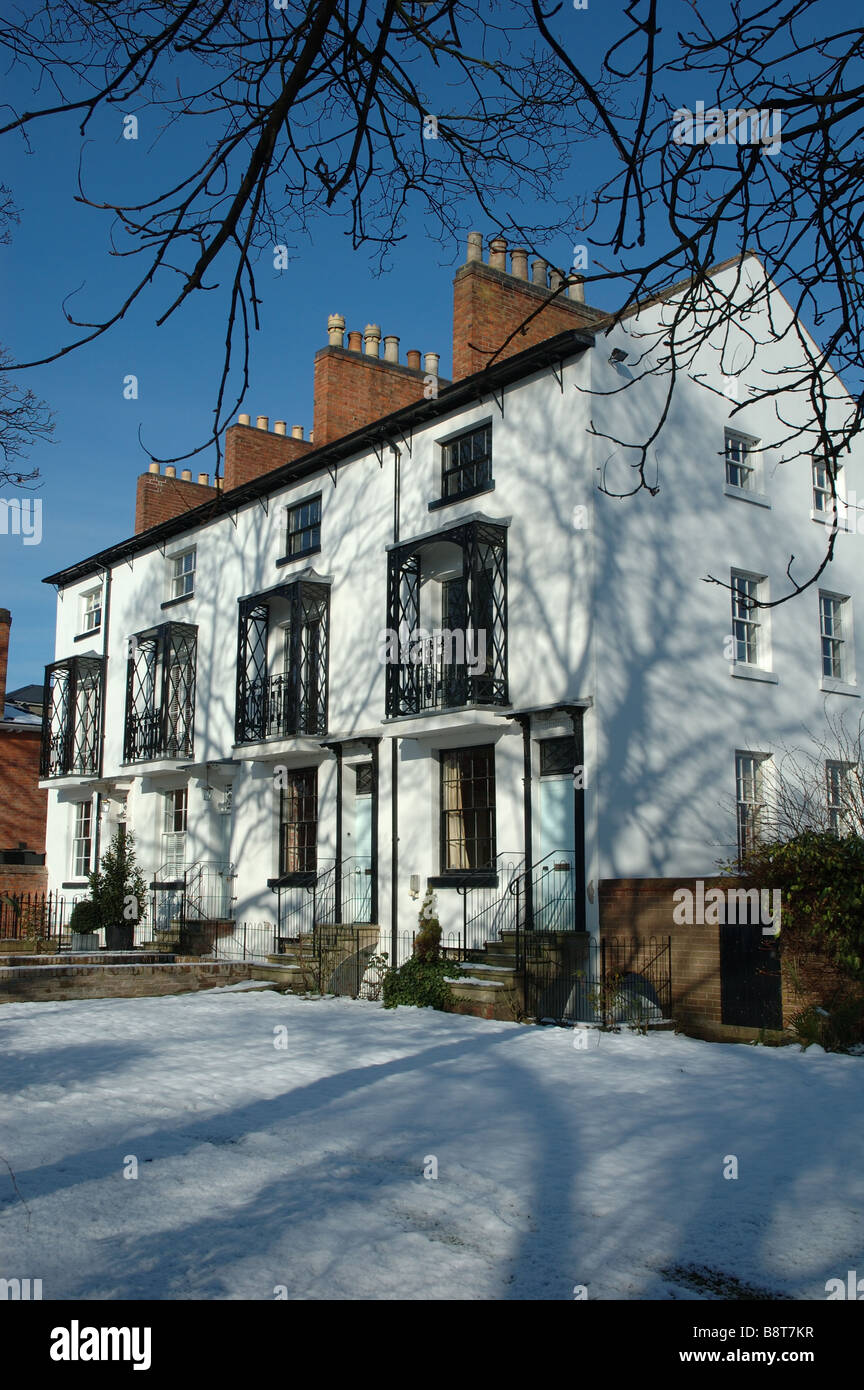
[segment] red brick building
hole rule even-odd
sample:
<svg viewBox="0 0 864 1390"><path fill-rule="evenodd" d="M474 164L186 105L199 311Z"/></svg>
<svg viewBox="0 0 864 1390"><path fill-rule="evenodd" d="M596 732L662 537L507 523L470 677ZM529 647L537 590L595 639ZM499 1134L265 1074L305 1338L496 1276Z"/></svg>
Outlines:
<svg viewBox="0 0 864 1390"><path fill-rule="evenodd" d="M0 788L0 896L25 892L42 892L46 890L45 848L47 792L38 788L42 720L23 707L6 701L6 680L11 621L10 611L3 607L0 611Z"/></svg>

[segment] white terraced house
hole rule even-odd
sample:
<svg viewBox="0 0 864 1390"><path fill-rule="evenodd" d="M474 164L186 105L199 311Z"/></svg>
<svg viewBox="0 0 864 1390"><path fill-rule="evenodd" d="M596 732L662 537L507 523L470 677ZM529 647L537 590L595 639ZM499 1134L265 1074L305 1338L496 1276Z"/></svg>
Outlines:
<svg viewBox="0 0 864 1390"><path fill-rule="evenodd" d="M183 911L223 924L267 921L285 938L313 912L331 922L377 925L382 949L398 952L428 884L435 888L445 938L478 947L504 924L542 932L629 930L644 903L670 902L672 884L711 876L755 825L770 791L771 751L860 700L855 618L860 606L863 540L851 526L818 584L776 611L751 605L782 590L790 548L803 575L824 553L830 493L824 462L784 464L771 400L734 414L715 345L705 345L678 380L667 417L647 460L658 493L615 499L632 485L632 456L615 441L641 442L660 416L669 376L644 370L658 359L679 286L611 329L605 314L586 306L577 280L551 302L546 268L494 239L488 264L476 233L454 284L453 381L439 376L437 355L399 357L399 339L372 325L345 338L343 317L329 316L329 344L315 354L314 436L244 415L227 433L224 484L152 468L138 480L136 534L48 577L58 592L55 660L47 669L42 784L49 789L47 860L51 889L77 894L117 822L132 827L158 919ZM740 377L745 393L789 365L791 309L774 289L741 331L742 344L763 340ZM762 264L749 253L714 269L717 285L765 283ZM718 1023L749 1023L710 987L693 1009ZM802 433L787 445L791 457L812 428L801 396L791 393L783 411ZM859 490L855 450L844 458L838 491ZM544 301L547 306L488 368L486 359ZM838 379L825 372L842 414L847 399Z"/></svg>

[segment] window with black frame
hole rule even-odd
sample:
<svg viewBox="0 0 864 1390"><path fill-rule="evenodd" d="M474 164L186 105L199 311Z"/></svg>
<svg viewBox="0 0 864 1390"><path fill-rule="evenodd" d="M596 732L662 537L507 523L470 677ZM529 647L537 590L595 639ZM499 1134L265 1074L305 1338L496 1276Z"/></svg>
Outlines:
<svg viewBox="0 0 864 1390"><path fill-rule="evenodd" d="M295 558L318 551L321 545L321 494L287 508L287 525L286 558Z"/></svg>
<svg viewBox="0 0 864 1390"><path fill-rule="evenodd" d="M496 853L495 800L495 769L494 744L464 749L442 750L441 756L441 874L488 870L494 865Z"/></svg>
<svg viewBox="0 0 864 1390"><path fill-rule="evenodd" d="M279 870L280 876L293 873L315 872L317 867L317 768L289 771L280 792L280 817Z"/></svg>
<svg viewBox="0 0 864 1390"><path fill-rule="evenodd" d="M451 499L483 490L492 484L492 427L490 422L467 432L442 445L442 499Z"/></svg>

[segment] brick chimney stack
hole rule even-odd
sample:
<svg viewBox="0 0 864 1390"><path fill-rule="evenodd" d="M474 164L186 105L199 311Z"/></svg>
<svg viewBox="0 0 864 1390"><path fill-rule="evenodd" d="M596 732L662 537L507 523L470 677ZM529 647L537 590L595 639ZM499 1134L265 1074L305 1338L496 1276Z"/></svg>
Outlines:
<svg viewBox="0 0 864 1390"><path fill-rule="evenodd" d="M486 367L491 356L530 314L536 314L523 332L518 332L502 355L506 357L516 354L566 330L595 327L607 317L602 312L585 305L581 276L565 277L540 258L532 260L532 276L528 279L528 252L523 246L510 250L511 268L507 269L508 245L500 234L490 239L488 265L483 259L483 238L479 232L470 232L468 238L466 263L457 270L454 282L453 349L453 378L457 381Z"/></svg>
<svg viewBox="0 0 864 1390"><path fill-rule="evenodd" d="M379 324L367 324L364 331L348 331L348 346L344 347L345 318L332 313L328 319L328 345L316 352L314 367L314 436L316 445L325 445L381 418L394 411L424 399L427 374L437 375L438 354L427 353L425 373L421 363L421 352L413 349L406 353L406 366L399 362L399 337L391 334L383 335ZM439 390L450 383L440 378Z"/></svg>
<svg viewBox="0 0 864 1390"><path fill-rule="evenodd" d="M7 671L11 621L11 612L6 608L0 608L0 718L2 718L5 705L7 682Z"/></svg>

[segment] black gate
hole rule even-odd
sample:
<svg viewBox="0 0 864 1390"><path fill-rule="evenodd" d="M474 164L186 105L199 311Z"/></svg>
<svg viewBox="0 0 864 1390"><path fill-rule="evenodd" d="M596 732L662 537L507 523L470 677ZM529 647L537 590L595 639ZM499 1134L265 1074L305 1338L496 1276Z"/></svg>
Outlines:
<svg viewBox="0 0 864 1390"><path fill-rule="evenodd" d="M763 935L761 925L725 924L720 927L721 1019L723 1024L776 1029L782 1028L781 974L778 943L774 937Z"/></svg>
<svg viewBox="0 0 864 1390"><path fill-rule="evenodd" d="M525 1011L538 1022L612 1024L625 1023L653 1024L671 1015L671 938L645 939L606 938L598 942L584 934L533 931L522 933L519 962L524 973Z"/></svg>

